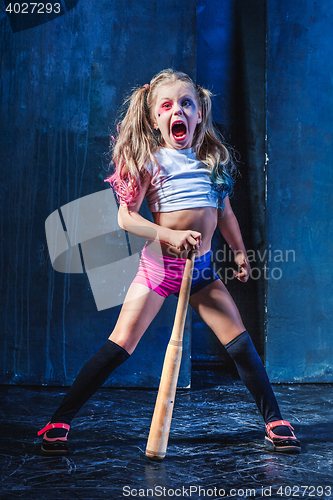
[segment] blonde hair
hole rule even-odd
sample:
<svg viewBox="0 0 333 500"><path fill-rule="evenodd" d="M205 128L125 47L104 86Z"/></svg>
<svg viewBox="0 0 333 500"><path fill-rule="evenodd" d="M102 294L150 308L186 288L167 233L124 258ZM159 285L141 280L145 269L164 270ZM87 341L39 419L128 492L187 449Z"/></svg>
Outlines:
<svg viewBox="0 0 333 500"><path fill-rule="evenodd" d="M140 193L142 181L147 173L144 166L151 162L158 164L154 154L162 145L162 136L160 132L153 129L152 124L153 118L152 113L159 89L164 85L180 81L191 86L198 103L202 111L202 120L195 129L192 145L198 159L210 167L212 180L222 199L231 193L233 183L232 174L235 169L233 165L228 151L222 142L219 134L213 125L211 115L211 92L195 84L187 74L170 69L166 69L154 76L150 83L134 90L132 94L124 103L127 108L127 112L118 126L118 135L113 148L113 158L111 162L115 164L115 172L106 179L112 186L120 203L128 205L136 200ZM226 167L231 162L231 169Z"/></svg>

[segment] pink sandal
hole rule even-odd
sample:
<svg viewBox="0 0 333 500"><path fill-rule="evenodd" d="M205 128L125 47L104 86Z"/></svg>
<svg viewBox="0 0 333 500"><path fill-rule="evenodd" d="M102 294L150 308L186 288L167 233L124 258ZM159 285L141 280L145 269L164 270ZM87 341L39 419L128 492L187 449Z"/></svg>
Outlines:
<svg viewBox="0 0 333 500"><path fill-rule="evenodd" d="M67 438L70 427L70 425L63 423L51 423L49 422L44 428L39 431L37 435L39 436L44 433L43 440L41 448L43 455L65 455L69 454L69 449L67 443ZM51 438L47 436L47 431L58 428L64 429L67 431L65 436Z"/></svg>
<svg viewBox="0 0 333 500"><path fill-rule="evenodd" d="M294 429L288 421L281 420L271 422L266 425L266 433L265 438L272 446L273 444L274 451L283 452L301 452L301 446L299 441L294 433ZM274 429L278 426L285 426L289 428L291 435L286 436L274 434Z"/></svg>

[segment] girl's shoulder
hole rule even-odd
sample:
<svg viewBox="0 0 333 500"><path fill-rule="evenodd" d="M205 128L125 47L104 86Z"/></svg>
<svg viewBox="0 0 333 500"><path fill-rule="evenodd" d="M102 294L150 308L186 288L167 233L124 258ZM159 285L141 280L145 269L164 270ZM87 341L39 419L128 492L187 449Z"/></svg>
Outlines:
<svg viewBox="0 0 333 500"><path fill-rule="evenodd" d="M148 160L143 166L144 169L148 172L151 177L153 177L157 171L157 167L158 168L156 164L153 160Z"/></svg>
<svg viewBox="0 0 333 500"><path fill-rule="evenodd" d="M144 165L144 168L150 175L152 177L156 174L157 174L160 169L160 168L163 163L163 151L160 149L157 150L152 153L152 155L153 159L148 160Z"/></svg>

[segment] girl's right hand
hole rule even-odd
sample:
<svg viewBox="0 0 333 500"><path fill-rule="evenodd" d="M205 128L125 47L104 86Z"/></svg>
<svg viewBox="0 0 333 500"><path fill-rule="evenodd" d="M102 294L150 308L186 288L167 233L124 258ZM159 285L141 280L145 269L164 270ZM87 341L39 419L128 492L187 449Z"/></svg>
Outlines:
<svg viewBox="0 0 333 500"><path fill-rule="evenodd" d="M198 251L202 242L202 236L199 232L192 230L172 230L171 234L171 238L170 245L180 250L190 250L193 246Z"/></svg>

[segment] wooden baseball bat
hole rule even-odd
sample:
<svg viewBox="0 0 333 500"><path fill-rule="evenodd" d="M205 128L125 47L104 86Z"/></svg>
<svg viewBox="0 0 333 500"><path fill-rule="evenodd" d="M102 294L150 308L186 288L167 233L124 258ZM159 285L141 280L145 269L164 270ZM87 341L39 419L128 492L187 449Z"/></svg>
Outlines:
<svg viewBox="0 0 333 500"><path fill-rule="evenodd" d="M186 315L190 293L192 278L192 273L195 256L195 250L189 252L185 267L179 295L173 328L171 336L166 352L154 412L152 419L146 450L146 456L152 460L161 460L165 457L166 453L169 434L175 397L182 354L182 341Z"/></svg>

